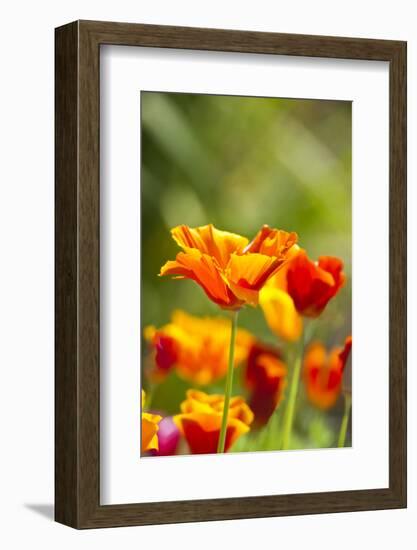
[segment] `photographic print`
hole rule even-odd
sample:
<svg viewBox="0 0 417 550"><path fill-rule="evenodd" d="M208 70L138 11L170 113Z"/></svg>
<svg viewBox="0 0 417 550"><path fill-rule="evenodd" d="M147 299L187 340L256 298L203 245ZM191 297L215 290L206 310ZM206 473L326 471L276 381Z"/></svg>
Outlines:
<svg viewBox="0 0 417 550"><path fill-rule="evenodd" d="M142 457L351 447L352 438L351 422L352 396L351 334L352 242L352 109L349 101L230 96L141 91L141 365L140 409L141 419L140 453Z"/></svg>

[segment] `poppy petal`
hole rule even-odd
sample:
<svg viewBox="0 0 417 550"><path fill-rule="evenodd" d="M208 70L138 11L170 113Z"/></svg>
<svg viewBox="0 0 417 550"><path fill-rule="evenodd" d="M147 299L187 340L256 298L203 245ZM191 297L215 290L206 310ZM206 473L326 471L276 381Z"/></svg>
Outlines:
<svg viewBox="0 0 417 550"><path fill-rule="evenodd" d="M216 263L213 258L194 249L190 249L186 252L182 252L178 253L175 261L169 261L161 268L160 275L175 275L187 278L192 279L200 285L211 300L223 307L233 307L238 302L228 288L224 280Z"/></svg>
<svg viewBox="0 0 417 550"><path fill-rule="evenodd" d="M142 413L142 452L146 452L150 450L158 450L158 440L157 435L158 429L158 423L162 420L161 416L148 413Z"/></svg>
<svg viewBox="0 0 417 550"><path fill-rule="evenodd" d="M237 234L219 230L209 223L208 225L195 228L191 228L185 225L178 226L172 229L171 233L176 243L186 251L190 248L195 249L216 259L219 265L224 268L227 264L232 253L241 253L247 244L249 239Z"/></svg>
<svg viewBox="0 0 417 550"><path fill-rule="evenodd" d="M259 297L259 302L264 314L268 325L273 333L287 341L294 342L300 338L303 326L303 321L296 309L293 301L289 294L280 289L267 286L262 288Z"/></svg>
<svg viewBox="0 0 417 550"><path fill-rule="evenodd" d="M241 256L232 253L226 272L227 279L231 289L238 298L251 304L256 306L258 303L258 297L259 291L268 279L279 267L281 263L278 258L268 256L261 254L255 253Z"/></svg>
<svg viewBox="0 0 417 550"><path fill-rule="evenodd" d="M281 257L287 254L290 249L296 244L298 237L295 232L288 233L287 231L270 228L268 225L264 225L258 232L257 234L250 244L246 247L245 252L264 254L270 256Z"/></svg>

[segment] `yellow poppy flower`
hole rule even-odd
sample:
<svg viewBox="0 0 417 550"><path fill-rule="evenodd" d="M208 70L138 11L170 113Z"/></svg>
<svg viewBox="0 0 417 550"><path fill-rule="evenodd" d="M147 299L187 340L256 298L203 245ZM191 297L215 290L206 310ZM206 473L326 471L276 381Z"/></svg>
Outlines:
<svg viewBox="0 0 417 550"><path fill-rule="evenodd" d="M302 318L296 309L293 301L290 295L280 288L274 287L272 282L268 284L261 290L259 302L268 325L272 332L283 339L291 342L296 341L300 338L303 326L303 322Z"/></svg>
<svg viewBox="0 0 417 550"><path fill-rule="evenodd" d="M141 430L142 452L146 452L152 450L159 450L158 438L157 433L159 429L158 424L162 419L161 416L149 413L143 411L145 404L146 398L145 393L142 389L142 422L141 424L142 428Z"/></svg>

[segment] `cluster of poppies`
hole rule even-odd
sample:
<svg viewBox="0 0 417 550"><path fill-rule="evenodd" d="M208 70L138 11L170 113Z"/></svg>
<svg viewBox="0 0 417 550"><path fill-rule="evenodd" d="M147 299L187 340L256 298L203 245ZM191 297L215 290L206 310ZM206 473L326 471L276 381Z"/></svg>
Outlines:
<svg viewBox="0 0 417 550"><path fill-rule="evenodd" d="M343 375L353 342L348 334L340 346L329 350L319 341L305 342L305 326L307 319L319 317L331 299L339 292L345 281L342 261L335 257L323 256L313 262L298 244L298 234L263 226L251 242L243 236L216 229L212 224L195 228L182 225L171 230L172 237L181 249L174 260L167 261L161 268L160 275L171 275L178 279L191 279L201 287L209 299L222 309L230 312L231 321L226 314L222 317L195 317L181 310L174 311L168 324L161 327L145 326L144 337L149 347L151 360L145 373L151 387L163 383L172 370L191 385L176 415L165 418L148 410L145 395L142 391L142 454L175 454L180 440L191 454L225 452L230 450L239 438L248 432L264 429L278 408L285 407L285 413L283 449L291 434L295 403L298 393L298 377L303 381L307 398L316 407L326 410L335 405L342 391ZM260 307L270 330L279 340L287 342L298 351L292 365L278 346L266 344L249 331L237 327L237 312L246 305ZM240 369L247 399L233 393L233 371ZM224 393L206 393L207 386L226 380Z"/></svg>

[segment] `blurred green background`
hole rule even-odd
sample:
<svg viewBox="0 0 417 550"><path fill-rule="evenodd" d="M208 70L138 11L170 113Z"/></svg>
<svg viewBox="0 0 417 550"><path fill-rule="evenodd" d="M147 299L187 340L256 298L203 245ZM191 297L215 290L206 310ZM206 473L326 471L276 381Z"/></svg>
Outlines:
<svg viewBox="0 0 417 550"><path fill-rule="evenodd" d="M142 299L141 304L142 326L152 324L158 327L168 322L173 309L180 308L197 315L223 314L194 282L173 280L156 276L167 259L174 259L179 249L170 236L170 229L179 224L197 226L212 223L218 228L242 234L251 239L263 224L298 233L301 245L313 260L320 255L336 255L344 261L347 283L316 323L315 334L329 346L341 345L351 329L351 102L148 92L141 92L141 217ZM276 338L268 329L261 310L247 307L240 314L239 325L248 328L264 341L275 342Z"/></svg>

